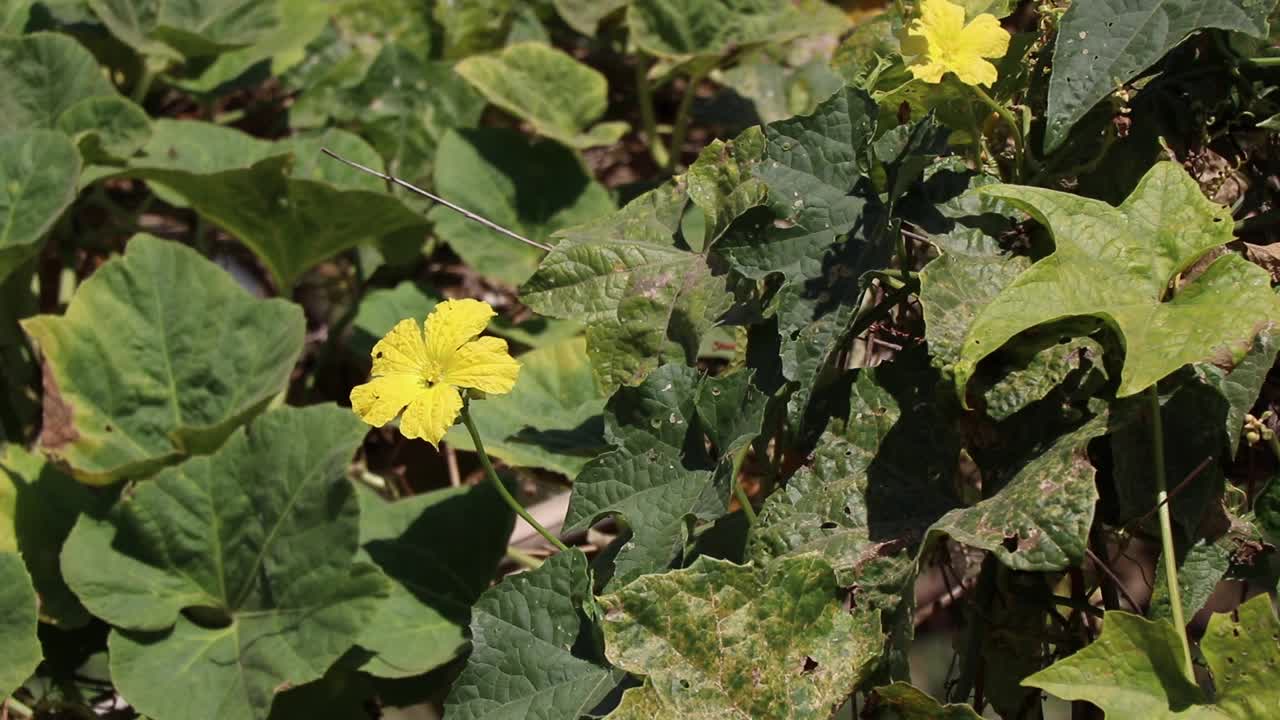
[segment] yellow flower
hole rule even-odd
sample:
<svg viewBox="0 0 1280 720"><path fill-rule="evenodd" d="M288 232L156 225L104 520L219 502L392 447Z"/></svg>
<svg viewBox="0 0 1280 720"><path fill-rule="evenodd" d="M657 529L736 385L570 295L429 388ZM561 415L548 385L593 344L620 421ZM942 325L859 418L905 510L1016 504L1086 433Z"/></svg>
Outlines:
<svg viewBox="0 0 1280 720"><path fill-rule="evenodd" d="M992 85L998 78L997 67L983 58L1000 59L1007 53L1011 35L1003 29L995 16L983 13L965 25L965 8L948 0L924 0L921 4L921 17L913 21L907 29L901 50L905 56L914 56L909 67L914 77L928 83L940 83L947 72L953 72L961 82L970 85Z"/></svg>
<svg viewBox="0 0 1280 720"><path fill-rule="evenodd" d="M506 340L490 337L477 337L496 314L491 306L481 301L465 299L441 302L430 314L421 328L415 319L402 320L374 346L372 376L370 381L353 389L350 396L353 410L364 421L375 426L385 425L403 411L399 429L407 438L423 438L435 446L456 421L463 404L461 388L470 388L489 394L505 394L514 387L521 365L509 355Z"/></svg>

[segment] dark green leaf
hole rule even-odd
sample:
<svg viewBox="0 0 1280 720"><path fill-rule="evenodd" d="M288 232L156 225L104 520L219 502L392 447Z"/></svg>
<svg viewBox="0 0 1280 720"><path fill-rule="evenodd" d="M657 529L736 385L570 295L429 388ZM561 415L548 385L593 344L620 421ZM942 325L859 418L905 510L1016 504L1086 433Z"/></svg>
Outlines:
<svg viewBox="0 0 1280 720"><path fill-rule="evenodd" d="M876 688L875 693L882 705L891 708L900 716L901 720L979 720L980 716L968 704L951 704L943 705L924 692L905 682L897 682L890 685Z"/></svg>
<svg viewBox="0 0 1280 720"><path fill-rule="evenodd" d="M581 646L581 641L596 631L583 623L584 606L595 603L591 596L591 579L585 556L579 551L573 550L550 557L538 570L512 576L485 592L473 608L472 635L474 648L464 670L453 685L445 704L446 714L453 720L557 720L580 717L590 711L621 678L604 663L603 658Z"/></svg>

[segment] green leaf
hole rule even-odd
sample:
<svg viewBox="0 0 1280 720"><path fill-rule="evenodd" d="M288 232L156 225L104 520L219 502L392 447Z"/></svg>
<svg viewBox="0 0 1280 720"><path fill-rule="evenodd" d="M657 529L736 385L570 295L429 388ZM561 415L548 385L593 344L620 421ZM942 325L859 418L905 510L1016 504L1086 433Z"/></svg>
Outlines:
<svg viewBox="0 0 1280 720"><path fill-rule="evenodd" d="M981 193L1005 200L1030 213L1053 234L1057 249L1019 276L979 313L968 333L956 369L956 385L962 392L978 363L1018 333L1045 323L1080 316L1098 316L1118 333L1126 350L1118 396L1125 397L1141 391L1185 364L1216 358L1231 365L1242 357L1260 329L1280 320L1280 303L1270 289L1269 274L1232 253L1217 259L1167 301L1162 301L1169 283L1208 251L1231 241L1233 224L1229 212L1206 199L1193 179L1177 163L1163 162L1148 172L1132 195L1119 207L1051 190L1005 185L983 187Z"/></svg>
<svg viewBox="0 0 1280 720"><path fill-rule="evenodd" d="M1280 703L1280 694L1272 681L1276 667L1280 665L1280 628L1268 593L1263 593L1242 604L1234 613L1213 614L1201 644L1201 650L1213 671L1216 691L1215 703L1225 715L1235 718L1267 718Z"/></svg>
<svg viewBox="0 0 1280 720"><path fill-rule="evenodd" d="M44 460L40 455L28 452L17 445L9 444L0 453L0 552L21 551L40 598L40 612L45 621L66 628L79 627L89 622L90 616L66 584L60 569L60 556L64 542L81 514L104 509L103 503L89 489Z"/></svg>
<svg viewBox="0 0 1280 720"><path fill-rule="evenodd" d="M472 414L489 454L513 466L543 468L574 478L591 459L606 449L600 416L607 400L595 383L583 338L572 338L565 341L535 349L518 357L522 366L519 381L511 393L486 399L473 405ZM466 429L455 425L446 436L446 441L461 449L474 450L474 445Z"/></svg>
<svg viewBox="0 0 1280 720"><path fill-rule="evenodd" d="M1202 363L1197 365L1196 369L1202 380L1216 389L1226 399L1228 407L1225 419L1225 427L1228 445L1233 456L1237 453L1246 415L1254 406L1268 374L1280 352L1280 338L1273 332L1264 332L1259 334L1246 356L1228 372L1212 364Z"/></svg>
<svg viewBox="0 0 1280 720"><path fill-rule="evenodd" d="M140 485L104 521L81 517L63 551L63 567L68 582L92 613L117 627L110 638L111 676L123 696L140 712L161 720L265 718L276 695L288 687L319 679L369 625L388 593L388 581L374 565L356 561L359 544L359 504L345 472L368 428L346 409L327 405L307 408L283 408L263 415L211 456L193 458Z"/></svg>
<svg viewBox="0 0 1280 720"><path fill-rule="evenodd" d="M1057 571L1076 564L1084 555L1098 497L1094 479L1095 471L1087 456L1087 441L1106 433L1106 421L1094 420L1074 432L1065 435L1019 470L1009 482L992 496L971 507L953 510L932 526L927 541L944 534L963 544L989 551L1010 568L1019 571Z"/></svg>
<svg viewBox="0 0 1280 720"><path fill-rule="evenodd" d="M42 32L28 35L0 37L0 133L34 129L57 129L60 115L72 106L86 99L103 96L117 96L117 92L92 54L69 35Z"/></svg>
<svg viewBox="0 0 1280 720"><path fill-rule="evenodd" d="M713 377L709 376L702 379L698 386L694 402L700 424L721 456L732 456L747 447L761 432L769 395L761 391L753 381L752 374L744 370L737 370Z"/></svg>
<svg viewBox="0 0 1280 720"><path fill-rule="evenodd" d="M85 99L68 107L58 118L57 129L69 136L77 143L81 155L87 163L116 164L131 156L144 146L152 131L151 122L145 110L132 102L122 97L104 95Z"/></svg>
<svg viewBox="0 0 1280 720"><path fill-rule="evenodd" d="M467 646L464 630L470 621L470 607L488 587L507 548L515 517L490 484L435 491L389 503L368 490L359 491L361 551L357 558L377 565L392 582L390 596L360 633L358 645L377 654L360 666L363 671L379 677L399 678L422 674L441 666L464 653Z"/></svg>
<svg viewBox="0 0 1280 720"><path fill-rule="evenodd" d="M607 655L618 667L647 678L654 704L663 710L652 717L722 718L727 717L776 718L828 717L869 673L881 654L882 639L875 613L847 611L840 599L834 570L817 555L780 559L761 569L703 557L686 569L640 578L601 599Z"/></svg>
<svg viewBox="0 0 1280 720"><path fill-rule="evenodd" d="M456 70L493 104L529 123L537 133L575 149L614 144L628 129L626 122L609 122L590 127L604 114L608 104L608 87L605 75L556 48L539 42L526 42L505 47L496 54L471 56L456 65Z"/></svg>
<svg viewBox="0 0 1280 720"><path fill-rule="evenodd" d="M900 601L899 594L914 578L914 557L901 537L872 537L866 498L868 479L867 470L875 454L846 439L828 432L819 442L810 465L802 468L790 479L784 489L768 496L749 539L748 556L763 566L773 559L817 552L833 567L841 587L857 587L860 603L868 599L871 606L890 609Z"/></svg>
<svg viewBox="0 0 1280 720"><path fill-rule="evenodd" d="M764 204L767 199L768 187L752 173L763 158L766 146L765 138L760 128L750 128L731 141L714 140L706 146L684 176L689 198L704 214L706 226L702 247L708 247L720 237L734 220L751 208Z"/></svg>
<svg viewBox="0 0 1280 720"><path fill-rule="evenodd" d="M445 714L453 720L556 720L579 717L589 712L622 678L578 640L582 634L595 632L592 627L583 627L583 609L592 603L591 580L586 557L576 549L550 557L539 569L508 577L484 593L473 608L472 633L473 651L462 673L454 683L445 702Z"/></svg>
<svg viewBox="0 0 1280 720"><path fill-rule="evenodd" d="M44 419L40 445L48 454L68 464L79 480L96 484L141 477L188 456L213 451L239 425L255 414L285 387L303 344L304 323L301 309L283 300L256 300L213 263L183 245L140 234L130 241L124 256L108 261L80 286L64 316L41 315L21 322L44 356Z"/></svg>
<svg viewBox="0 0 1280 720"><path fill-rule="evenodd" d="M616 515L624 519L633 536L614 558L614 583L624 582L642 574L666 569L683 547L691 519L713 520L726 510L712 488L711 472L686 468L682 452L695 419L694 401L699 378L696 370L682 365L666 365L651 373L640 386L620 388L608 402L605 430L618 449L591 460L576 478L564 523L566 532L584 530L605 516Z"/></svg>
<svg viewBox="0 0 1280 720"><path fill-rule="evenodd" d="M1230 567L1230 551L1221 544L1200 539L1179 558L1177 572L1184 617L1191 618L1203 607ZM1155 583L1148 613L1148 618L1172 620L1172 610L1165 566L1168 558L1162 553L1153 572Z"/></svg>
<svg viewBox="0 0 1280 720"><path fill-rule="evenodd" d="M595 35L599 23L613 13L627 6L631 0L554 0L555 9L565 23L578 32L589 37Z"/></svg>
<svg viewBox="0 0 1280 720"><path fill-rule="evenodd" d="M451 130L440 143L435 160L435 190L443 197L531 240L547 242L557 231L587 223L610 213L615 207L606 189L586 174L572 151L553 143L530 144L522 134L506 129ZM514 285L524 282L534 273L545 252L498 233L441 205L428 213L438 236L450 245L467 264L484 274Z"/></svg>
<svg viewBox="0 0 1280 720"><path fill-rule="evenodd" d="M943 705L924 692L905 682L896 682L890 685L876 688L875 692L881 706L886 706L895 711L902 720L979 720L980 716L968 704L951 704Z"/></svg>
<svg viewBox="0 0 1280 720"><path fill-rule="evenodd" d="M668 184L638 197L616 213L559 233L559 242L522 289L521 299L538 313L551 317L570 319L587 325L587 343L597 379L605 390L640 382L650 371L668 361L695 362L702 337L731 305L723 276L714 273L705 253L692 252L679 238L680 221L687 203L687 195L679 185Z"/></svg>
<svg viewBox="0 0 1280 720"><path fill-rule="evenodd" d="M35 0L6 0L0 7L0 33L7 35L20 35L28 22L31 8Z"/></svg>
<svg viewBox="0 0 1280 720"><path fill-rule="evenodd" d="M827 253L842 235L857 233L864 222L867 199L851 193L864 177L862 172L876 125L876 105L863 91L848 87L817 107L813 114L765 125L766 148L755 172L768 188L768 207L746 213L732 226L715 248L741 273L755 279L778 271L791 280L820 277Z"/></svg>
<svg viewBox="0 0 1280 720"><path fill-rule="evenodd" d="M1196 720L1246 720L1269 717L1280 699L1271 681L1274 667L1280 663L1280 645L1275 638L1280 631L1269 596L1265 593L1241 605L1235 614L1214 614L1200 648L1214 677L1215 697L1211 703L1203 691L1184 675L1182 654L1176 629L1166 620L1149 621L1141 617L1116 611L1106 613L1101 636L1083 650L1026 679L1025 685L1037 687L1066 700L1086 700L1102 708L1108 717L1139 717Z"/></svg>
<svg viewBox="0 0 1280 720"><path fill-rule="evenodd" d="M37 611L38 600L30 578L24 566L22 557L16 553L0 551L0 646L5 649L0 655L0 704L7 695L27 681L43 657L41 645L37 637L38 616Z"/></svg>
<svg viewBox="0 0 1280 720"><path fill-rule="evenodd" d="M0 282L38 253L45 236L75 199L81 162L75 146L63 135L52 131L34 129L0 135L0 218Z"/></svg>
<svg viewBox="0 0 1280 720"><path fill-rule="evenodd" d="M799 37L828 33L839 35L849 24L840 10L818 0L706 0L694 3L675 0L632 0L628 14L632 42L643 52L661 58L680 61L699 58L716 60L746 46L783 42Z"/></svg>
<svg viewBox="0 0 1280 720"><path fill-rule="evenodd" d="M307 45L317 38L329 22L333 9L311 0L278 0L279 21L263 32L255 36L251 45L222 52L194 78L174 80L175 84L193 93L215 93L223 86L250 72L258 63L269 62L272 75L279 75L303 59Z"/></svg>
<svg viewBox="0 0 1280 720"><path fill-rule="evenodd" d="M188 0L184 2L166 2L162 0L88 0L89 6L115 36L141 53L168 59L177 59L215 55L223 51L251 44L275 30L280 22L278 2L274 0Z"/></svg>
<svg viewBox="0 0 1280 720"><path fill-rule="evenodd" d="M1073 3L1061 19L1050 78L1044 149L1049 153L1063 145L1072 127L1099 101L1155 63L1193 32L1204 27L1241 32L1253 37L1266 38L1268 34L1267 16L1276 4L1274 0L1100 0L1095 2Z"/></svg>
<svg viewBox="0 0 1280 720"><path fill-rule="evenodd" d="M350 159L372 166L380 162L375 152L356 137L339 130L320 135L268 144L238 132L190 121L157 121L154 135L142 151L146 154L117 175L147 179L164 199L175 194L202 215L218 223L254 251L282 291L291 288L301 273L344 249L423 224L423 219L387 192L377 179L321 155L320 147L328 147Z"/></svg>
<svg viewBox="0 0 1280 720"><path fill-rule="evenodd" d="M752 103L760 122L769 123L800 115L810 115L818 105L840 90L846 83L823 58L816 58L796 68L774 59L766 48L755 57L739 62L733 67L718 74L717 81Z"/></svg>
<svg viewBox="0 0 1280 720"><path fill-rule="evenodd" d="M356 126L385 159L388 172L414 183L425 184L430 182L438 146L449 130L477 126L485 106L484 99L457 73L452 65L441 62L424 62L409 48L395 43L384 46L358 84L340 93L339 120Z"/></svg>

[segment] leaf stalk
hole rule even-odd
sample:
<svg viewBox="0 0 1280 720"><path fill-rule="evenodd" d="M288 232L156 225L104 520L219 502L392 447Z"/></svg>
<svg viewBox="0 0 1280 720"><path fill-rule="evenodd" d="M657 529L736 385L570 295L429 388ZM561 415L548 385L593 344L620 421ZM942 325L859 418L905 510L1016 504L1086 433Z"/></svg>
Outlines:
<svg viewBox="0 0 1280 720"><path fill-rule="evenodd" d="M1163 428L1158 390L1153 384L1147 391L1150 406L1155 477L1162 550L1165 559L1166 581L1169 592L1172 617L1183 651L1184 669L1188 677L1194 679L1194 669L1186 627L1177 572L1177 564L1168 497Z"/></svg>

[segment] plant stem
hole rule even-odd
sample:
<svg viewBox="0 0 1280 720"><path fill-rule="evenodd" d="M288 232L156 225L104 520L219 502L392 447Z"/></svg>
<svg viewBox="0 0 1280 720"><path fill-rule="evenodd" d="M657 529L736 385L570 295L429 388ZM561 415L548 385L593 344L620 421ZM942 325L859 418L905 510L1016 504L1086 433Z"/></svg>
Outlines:
<svg viewBox="0 0 1280 720"><path fill-rule="evenodd" d="M748 525L754 527L757 522L757 514L745 489L738 480L742 466L751 448L749 443L734 455L732 474L732 480L735 496L739 502L747 519Z"/></svg>
<svg viewBox="0 0 1280 720"><path fill-rule="evenodd" d="M671 139L667 169L672 172L678 169L681 160L683 147L691 118L692 105L697 93L697 87L705 76L706 72L698 71L689 76L686 86L678 107Z"/></svg>
<svg viewBox="0 0 1280 720"><path fill-rule="evenodd" d="M486 475L494 485L505 502L523 519L554 547L563 552L567 552L569 548L558 538L534 518L510 492L495 471L486 452L480 435L469 412L469 402L465 399L461 411L461 419L471 435L475 449Z"/></svg>
<svg viewBox="0 0 1280 720"><path fill-rule="evenodd" d="M130 99L137 105L142 106L151 87L156 76L156 72L147 61L143 60L143 72L132 89Z"/></svg>
<svg viewBox="0 0 1280 720"><path fill-rule="evenodd" d="M530 570L538 569L543 564L542 560L514 546L509 545L506 550L506 556L514 562L524 568Z"/></svg>
<svg viewBox="0 0 1280 720"><path fill-rule="evenodd" d="M31 708L17 700L17 699L11 696L3 700L3 704L9 712L18 717L23 718L30 718L34 717L34 712Z"/></svg>
<svg viewBox="0 0 1280 720"><path fill-rule="evenodd" d="M641 58L635 65L635 77L637 96L642 118L643 127L651 156L656 164L662 168L667 167L670 157L667 149L658 133L655 111L653 103L652 89L649 83L648 74L649 64Z"/></svg>
<svg viewBox="0 0 1280 720"><path fill-rule="evenodd" d="M989 552L985 558L976 584L974 601L967 618L968 624L965 630L964 661L961 667L961 674L949 697L951 702L968 702L978 676L978 668L982 660L981 650L986 631L985 620L996 591L996 584L999 561Z"/></svg>
<svg viewBox="0 0 1280 720"><path fill-rule="evenodd" d="M1154 384L1147 391L1152 419L1152 438L1159 521L1161 534L1162 552L1165 558L1166 580L1169 592L1173 621L1178 633L1184 656L1185 670L1189 678L1194 678L1194 670L1183 611L1177 574L1177 564L1168 497L1162 421L1158 390Z"/></svg>
<svg viewBox="0 0 1280 720"><path fill-rule="evenodd" d="M978 85L968 86L973 90L977 97L999 114L1011 131L1015 146L1015 179L1020 180L1023 174L1024 168L1025 140L1020 123L1009 109L996 101Z"/></svg>
<svg viewBox="0 0 1280 720"><path fill-rule="evenodd" d="M1245 62L1260 67L1275 67L1280 66L1280 56L1275 57L1257 57L1245 59Z"/></svg>

